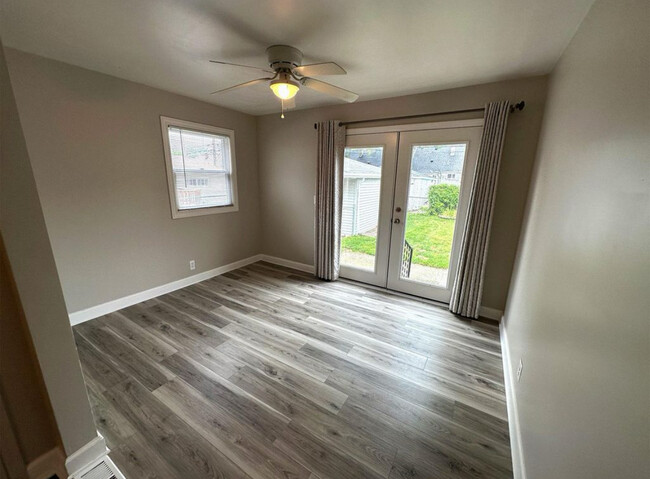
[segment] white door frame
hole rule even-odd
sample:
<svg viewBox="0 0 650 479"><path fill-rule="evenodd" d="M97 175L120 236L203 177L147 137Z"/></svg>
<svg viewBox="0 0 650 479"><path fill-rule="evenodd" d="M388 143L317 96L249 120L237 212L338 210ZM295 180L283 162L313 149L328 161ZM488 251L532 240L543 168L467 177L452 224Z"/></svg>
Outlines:
<svg viewBox="0 0 650 479"><path fill-rule="evenodd" d="M375 257L375 267L374 271L346 266L342 264L340 268L340 273L343 277L370 284L385 287L387 283L388 265L388 260L392 225L389 220L391 216L397 157L397 147L398 137L397 133L374 133L361 135L348 136L346 140L346 147L383 147L380 190L380 201L378 217L377 238Z"/></svg>
<svg viewBox="0 0 650 479"><path fill-rule="evenodd" d="M398 166L395 185L393 216L387 287L393 290L431 299L449 304L454 275L456 271L462 237L468 211L471 189L482 131L482 127L465 127L441 130L425 130L401 133L398 151ZM447 280L446 285L436 286L400 277L400 270L407 223L407 205L409 193L411 170L411 156L413 146L425 144L450 144L448 143L467 144L461 179L460 194L453 236ZM400 208L400 212L395 211Z"/></svg>
<svg viewBox="0 0 650 479"><path fill-rule="evenodd" d="M484 119L472 119L347 129L346 146L384 146L382 161L382 170L375 270L369 271L341 265L341 277L405 293L446 303L450 300L451 288L458 261L460 243L468 209L470 194ZM435 143L464 142L469 144L463 168L460 198L453 240L448 279L446 288L439 288L409 280L399 278L399 274L405 230L405 222L411 161L411 148L405 145L415 139L426 139L427 132L439 131L435 136L441 139L432 142L422 141L417 143ZM402 210L401 214L393 211L398 205ZM394 219L400 219L400 224L393 224ZM452 130L443 132L438 130Z"/></svg>

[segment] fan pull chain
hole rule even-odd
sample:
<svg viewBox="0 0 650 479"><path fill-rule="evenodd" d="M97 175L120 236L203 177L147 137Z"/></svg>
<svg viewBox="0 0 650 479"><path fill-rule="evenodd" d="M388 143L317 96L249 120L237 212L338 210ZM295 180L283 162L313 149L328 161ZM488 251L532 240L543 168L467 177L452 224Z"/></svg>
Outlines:
<svg viewBox="0 0 650 479"><path fill-rule="evenodd" d="M284 101L285 100L281 99L281 119L284 119Z"/></svg>

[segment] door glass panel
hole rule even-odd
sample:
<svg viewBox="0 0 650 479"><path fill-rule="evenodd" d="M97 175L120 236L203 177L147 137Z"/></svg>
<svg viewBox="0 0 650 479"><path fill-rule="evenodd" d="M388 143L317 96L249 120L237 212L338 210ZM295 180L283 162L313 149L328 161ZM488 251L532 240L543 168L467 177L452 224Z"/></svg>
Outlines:
<svg viewBox="0 0 650 479"><path fill-rule="evenodd" d="M383 147L346 147L344 162L341 238L341 265L366 270L374 271L376 262L376 245L380 200Z"/></svg>
<svg viewBox="0 0 650 479"><path fill-rule="evenodd" d="M459 198L462 172L467 148L465 143L414 145L412 148L404 242L402 252L400 278L440 287L447 287L449 266Z"/></svg>

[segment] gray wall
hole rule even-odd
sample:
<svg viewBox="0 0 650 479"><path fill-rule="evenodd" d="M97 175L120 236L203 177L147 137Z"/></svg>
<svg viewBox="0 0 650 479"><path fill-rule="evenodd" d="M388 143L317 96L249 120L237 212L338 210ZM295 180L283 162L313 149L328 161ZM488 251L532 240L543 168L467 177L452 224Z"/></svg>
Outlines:
<svg viewBox="0 0 650 479"><path fill-rule="evenodd" d="M338 119L344 121L478 107L491 100L508 99L513 100L526 99L526 109L511 116L504 150L489 251L483 300L484 306L503 310L507 293L524 210L530 175L534 161L546 90L546 77L502 82L395 98L298 111L289 111L283 120L276 114L258 117L258 136L261 189L260 194L263 231L263 253L313 265L314 233L313 197L315 190L316 166L316 133L313 127L315 121ZM435 119L454 119L460 116L444 116Z"/></svg>
<svg viewBox="0 0 650 479"><path fill-rule="evenodd" d="M68 455L74 452L97 436L76 351L63 296L34 178L32 168L13 93L7 71L2 46L0 42L0 88L2 99L0 153L0 228L9 260L50 401L65 450Z"/></svg>
<svg viewBox="0 0 650 479"><path fill-rule="evenodd" d="M74 312L167 283L259 253L261 248L257 170L256 121L255 117L19 51L7 49L7 59L47 226L69 313ZM239 212L171 220L159 115L235 129L239 201ZM196 259L197 270L189 272L189 259Z"/></svg>
<svg viewBox="0 0 650 479"><path fill-rule="evenodd" d="M595 4L553 72L522 239L506 310L505 325L514 375L519 358L524 358L522 379L515 386L527 479L634 479L647 476L650 466L650 120L650 9L647 0L629 1L606 0Z"/></svg>
<svg viewBox="0 0 650 479"><path fill-rule="evenodd" d="M52 414L50 404L34 348L10 266L6 254L4 244L0 238L0 394L10 425L10 429L15 435L24 462L29 463L50 450L59 446L60 440L56 422ZM6 431L3 424L2 435ZM3 463L7 464L6 456Z"/></svg>
<svg viewBox="0 0 650 479"><path fill-rule="evenodd" d="M44 212L69 312L74 312L191 275L187 261L197 260L196 274L261 252L309 264L313 263L313 206L316 138L312 122L332 118L344 120L474 107L494 99L526 99L527 109L512 116L504 156L487 268L483 305L499 309L504 308L536 145L547 79L540 77L368 102L287 113L285 121L274 115L254 117L109 76L7 48L9 71L16 84L16 96L31 154ZM171 220L158 116L163 115L235 129L240 212Z"/></svg>

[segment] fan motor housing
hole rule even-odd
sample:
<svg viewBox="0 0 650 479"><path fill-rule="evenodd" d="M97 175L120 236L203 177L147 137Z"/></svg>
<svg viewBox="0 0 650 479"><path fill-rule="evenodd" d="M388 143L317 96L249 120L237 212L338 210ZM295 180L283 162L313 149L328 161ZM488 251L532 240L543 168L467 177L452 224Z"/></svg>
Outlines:
<svg viewBox="0 0 650 479"><path fill-rule="evenodd" d="M275 70L282 69L286 69L290 70L302 64L303 55L301 51L293 47L286 45L274 45L267 48L266 50L269 63L269 66Z"/></svg>

